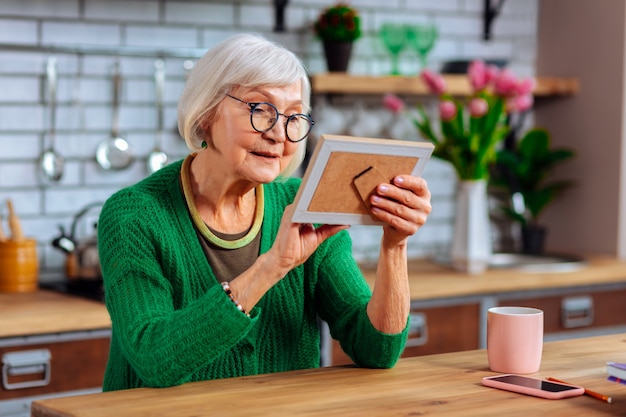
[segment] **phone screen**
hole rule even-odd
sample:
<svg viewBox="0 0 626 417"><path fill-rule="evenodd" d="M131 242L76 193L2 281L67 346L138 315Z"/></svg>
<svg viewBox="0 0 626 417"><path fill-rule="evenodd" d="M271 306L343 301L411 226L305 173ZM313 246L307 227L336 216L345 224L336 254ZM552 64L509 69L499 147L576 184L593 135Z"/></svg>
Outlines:
<svg viewBox="0 0 626 417"><path fill-rule="evenodd" d="M521 386L537 389L550 392L559 392L571 390L579 388L554 383L547 381L515 375L505 375L505 376L490 378L495 381L499 381L505 383Z"/></svg>

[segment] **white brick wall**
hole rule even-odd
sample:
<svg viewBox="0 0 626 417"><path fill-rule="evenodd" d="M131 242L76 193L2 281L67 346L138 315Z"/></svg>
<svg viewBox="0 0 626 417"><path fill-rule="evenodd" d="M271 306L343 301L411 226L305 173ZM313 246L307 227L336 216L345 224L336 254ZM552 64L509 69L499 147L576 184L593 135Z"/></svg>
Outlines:
<svg viewBox="0 0 626 417"><path fill-rule="evenodd" d="M301 56L311 73L326 71L320 43L309 30L319 11L333 2L326 0L291 0L286 11L287 33L273 33L274 11L269 0L133 0L2 0L0 4L0 44L12 44L14 48L0 48L0 201L2 213L6 214L5 201L10 198L21 216L25 233L38 239L43 279L54 279L62 274L64 255L51 247L50 242L58 233L57 225L70 226L74 214L91 202L105 200L113 191L146 177L145 160L153 145L157 116L154 108L153 61L152 57L120 56L119 61L124 78L120 114L121 131L133 149L136 160L128 169L116 172L104 172L94 160L96 145L110 136L111 112L111 93L110 76L115 57L105 54L57 53L59 72L56 149L66 158L66 172L59 184L47 184L38 173L38 158L47 143L48 115L46 86L43 76L49 52L16 50L15 46L86 47L116 48L120 46L159 49L192 48L206 49L234 33L245 31L259 32L285 45ZM514 70L525 75L533 75L536 44L537 0L506 3L493 28L493 41L482 42L482 0L354 0L350 3L358 8L362 17L363 36L356 44L349 72L357 74L386 74L389 70L389 59L377 36L378 26L389 21L412 23L434 22L440 30L439 40L431 55L432 66L436 68L445 60L476 57L509 59ZM433 212L428 223L411 241L409 253L416 258L446 248L450 241L455 177L449 165L432 159L424 172L433 193ZM176 103L185 81L184 58L166 58L165 120L167 131L163 146L175 160L188 152L176 129ZM362 260L372 260L377 251L381 229L368 227L352 227L355 255ZM402 56L401 70L409 74L418 72L415 54L407 50ZM333 104L339 106L347 118L352 116L352 100L337 99ZM381 114L379 99L370 97L365 103L369 111Z"/></svg>

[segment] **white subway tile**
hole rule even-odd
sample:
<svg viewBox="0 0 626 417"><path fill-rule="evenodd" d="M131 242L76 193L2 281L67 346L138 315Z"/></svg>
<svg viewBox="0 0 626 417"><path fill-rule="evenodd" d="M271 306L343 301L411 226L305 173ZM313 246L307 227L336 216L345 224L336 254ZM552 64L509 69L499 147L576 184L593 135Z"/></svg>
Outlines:
<svg viewBox="0 0 626 417"><path fill-rule="evenodd" d="M461 3L461 12L469 12L474 14L482 19L482 12L483 14L485 0L463 0ZM496 2L491 2L494 3ZM502 2L505 3L507 2ZM511 3L513 2L508 2Z"/></svg>
<svg viewBox="0 0 626 417"><path fill-rule="evenodd" d="M0 73L5 74L17 74L21 75L30 74L41 74L44 70L47 57L41 54L37 53L13 51L14 52L4 51L0 50Z"/></svg>
<svg viewBox="0 0 626 417"><path fill-rule="evenodd" d="M37 173L35 164L31 162L4 162L0 164L0 187L15 188L20 187L20 188L37 186L38 182Z"/></svg>
<svg viewBox="0 0 626 417"><path fill-rule="evenodd" d="M1 100L4 102L13 102L36 103L39 101L39 88L40 86L39 79L35 77L24 77L4 76L0 76L0 82Z"/></svg>
<svg viewBox="0 0 626 417"><path fill-rule="evenodd" d="M90 55L83 55L83 75L88 76L98 75L101 76L109 76L112 72L114 62L118 59L117 57L110 56ZM120 58L119 59L122 72L125 70L124 61L125 58Z"/></svg>
<svg viewBox="0 0 626 417"><path fill-rule="evenodd" d="M198 33L196 29L192 28L180 28L152 26L128 26L125 31L126 45L133 46L151 47L156 49L163 48L174 48L178 47L195 48L197 44Z"/></svg>
<svg viewBox="0 0 626 417"><path fill-rule="evenodd" d="M494 23L492 30L492 35L494 39L498 39L501 37L510 37L514 36L516 37L523 36L532 39L537 30L537 21L522 20L518 18L509 18L503 17Z"/></svg>
<svg viewBox="0 0 626 417"><path fill-rule="evenodd" d="M0 19L0 42L14 44L33 44L37 42L37 23L33 21L19 20Z"/></svg>
<svg viewBox="0 0 626 417"><path fill-rule="evenodd" d="M265 6L242 6L240 11L239 26L248 31L271 30L274 26L274 16L273 8Z"/></svg>
<svg viewBox="0 0 626 417"><path fill-rule="evenodd" d="M102 190L98 193L94 192L91 199L95 200L108 197L111 193L111 189L118 188L118 189L137 182L147 176L144 160L134 159L129 167L121 170L104 170L94 161L85 164L84 184L89 186L94 190Z"/></svg>
<svg viewBox="0 0 626 417"><path fill-rule="evenodd" d="M30 216L39 214L40 203L41 199L39 194L33 192L33 190L28 187L24 187L20 184L21 189L10 189L0 190L0 211L4 214L6 214L6 202L10 199L12 202L16 213L19 217ZM27 172L28 167L26 167L23 172ZM0 179L4 177L4 175L0 175ZM8 232L6 228L4 232Z"/></svg>
<svg viewBox="0 0 626 417"><path fill-rule="evenodd" d="M134 79L132 80L127 80L125 84L126 92L125 96L126 102L131 103L139 103L154 102L156 95L156 89L154 81L146 79Z"/></svg>
<svg viewBox="0 0 626 417"><path fill-rule="evenodd" d="M482 35L483 27L481 19L477 19L470 15L437 15L434 20L434 22L439 29L439 33L441 37L453 36L453 35L466 37L466 39L477 40L482 39Z"/></svg>
<svg viewBox="0 0 626 417"><path fill-rule="evenodd" d="M38 157L40 153L39 151L40 135L36 134L12 133L7 133L2 130L2 126L0 124L0 165L2 164L1 160L22 159L33 159ZM0 107L0 115L2 111Z"/></svg>
<svg viewBox="0 0 626 417"><path fill-rule="evenodd" d="M406 2L406 7L410 10L406 13L417 13L422 14L426 13L433 14L432 12L457 12L461 10L461 4L464 0L439 0L435 1L429 0L411 0Z"/></svg>
<svg viewBox="0 0 626 417"><path fill-rule="evenodd" d="M502 8L501 13L502 17L508 16L515 15L519 18L523 18L522 17L530 19L535 20L537 16L539 5L539 0L526 0L522 1L513 1L505 2Z"/></svg>
<svg viewBox="0 0 626 417"><path fill-rule="evenodd" d="M122 105L120 108L119 121L121 130L140 129L149 129L154 127L154 121L155 117L153 108L145 106L130 106Z"/></svg>
<svg viewBox="0 0 626 417"><path fill-rule="evenodd" d="M43 109L40 105L25 106L7 105L0 107L0 131L24 131L28 132L39 131L43 129Z"/></svg>
<svg viewBox="0 0 626 417"><path fill-rule="evenodd" d="M511 44L507 42L496 40L489 41L491 42L467 41L462 43L462 52L464 57L480 57L484 59L493 58L510 58L513 54L513 49Z"/></svg>
<svg viewBox="0 0 626 417"><path fill-rule="evenodd" d="M85 0L84 17L88 19L124 21L134 21L157 22L159 18L159 2L155 0L153 1L144 0L140 1L129 1L131 0L119 1Z"/></svg>
<svg viewBox="0 0 626 417"><path fill-rule="evenodd" d="M225 28L224 30L212 29L202 29L202 43L201 48L206 48L207 50L230 37L231 36L242 32L234 28Z"/></svg>
<svg viewBox="0 0 626 417"><path fill-rule="evenodd" d="M232 4L219 4L178 1L176 2L166 2L165 7L165 21L168 23L175 23L194 24L202 26L210 25L231 26L235 25L235 9Z"/></svg>
<svg viewBox="0 0 626 417"><path fill-rule="evenodd" d="M83 22L73 23L69 22L44 22L42 25L42 43L46 45L88 45L111 46L116 46L120 44L120 29L118 25L112 24L87 23Z"/></svg>
<svg viewBox="0 0 626 417"><path fill-rule="evenodd" d="M51 1L47 0L2 0L0 3L0 15L25 16L43 18L79 18L79 4L80 0L55 0Z"/></svg>
<svg viewBox="0 0 626 417"><path fill-rule="evenodd" d="M89 134L78 131L67 132L65 131L57 131L55 142L55 147L59 153L63 155L68 160L78 160L94 158L97 144L110 136L108 133L100 134Z"/></svg>
<svg viewBox="0 0 626 417"><path fill-rule="evenodd" d="M94 202L103 201L116 191L115 187L105 186L97 187L92 186L79 189L73 187L69 188L56 187L47 189L44 195L43 205L46 213L50 215L67 213L69 207L72 213L78 213L81 209Z"/></svg>

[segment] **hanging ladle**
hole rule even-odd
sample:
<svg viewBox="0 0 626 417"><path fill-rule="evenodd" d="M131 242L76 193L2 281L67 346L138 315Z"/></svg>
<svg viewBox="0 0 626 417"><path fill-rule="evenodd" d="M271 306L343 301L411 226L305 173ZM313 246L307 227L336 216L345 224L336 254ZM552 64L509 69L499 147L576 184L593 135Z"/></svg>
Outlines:
<svg viewBox="0 0 626 417"><path fill-rule="evenodd" d="M157 132L156 132L154 148L147 158L147 167L149 172L153 173L157 171L167 164L168 160L168 156L161 148L163 132L163 94L165 78L164 67L164 61L158 58L155 62L155 77L156 97L157 119Z"/></svg>
<svg viewBox="0 0 626 417"><path fill-rule="evenodd" d="M119 61L114 64L113 81L112 120L111 137L98 145L96 152L96 160L101 167L106 170L120 170L128 167L132 161L133 157L129 145L126 140L121 137L119 131L119 111L120 91L122 78L119 69Z"/></svg>
<svg viewBox="0 0 626 417"><path fill-rule="evenodd" d="M57 78L56 57L52 57L48 59L46 73L49 95L48 99L49 103L49 131L48 136L49 142L49 146L41 155L40 163L42 172L45 178L52 181L59 181L63 175L64 167L64 158L54 149L54 145L56 133L55 125L56 121L56 106Z"/></svg>

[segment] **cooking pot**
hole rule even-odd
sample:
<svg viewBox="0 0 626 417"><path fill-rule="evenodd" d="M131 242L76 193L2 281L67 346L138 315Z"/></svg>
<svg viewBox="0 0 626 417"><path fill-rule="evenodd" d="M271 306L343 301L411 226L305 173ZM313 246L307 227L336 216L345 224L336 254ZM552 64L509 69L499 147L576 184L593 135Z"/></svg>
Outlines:
<svg viewBox="0 0 626 417"><path fill-rule="evenodd" d="M59 226L61 234L52 240L52 245L66 254L65 271L66 275L69 280L101 280L101 272L97 244L97 221L91 224L85 224L90 217L98 210L102 208L103 202L94 202L86 206L82 209L74 216L69 235L65 231L63 227ZM85 236L79 237L77 231L79 227L87 229Z"/></svg>

